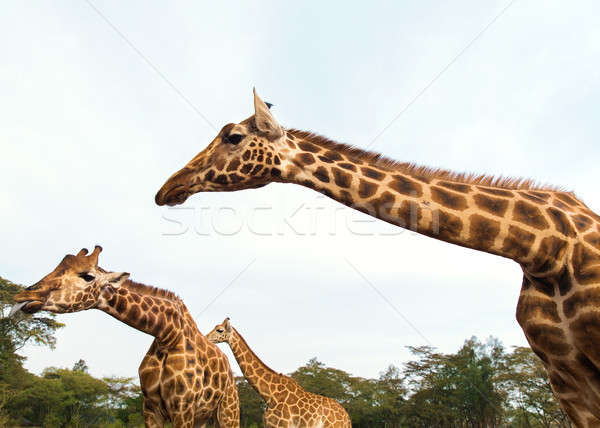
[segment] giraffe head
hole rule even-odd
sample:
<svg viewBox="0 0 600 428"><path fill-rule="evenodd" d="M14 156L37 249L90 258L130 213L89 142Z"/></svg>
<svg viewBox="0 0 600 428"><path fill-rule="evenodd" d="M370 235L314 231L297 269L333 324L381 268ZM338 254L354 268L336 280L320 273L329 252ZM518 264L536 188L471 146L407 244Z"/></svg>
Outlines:
<svg viewBox="0 0 600 428"><path fill-rule="evenodd" d="M273 116L268 105L254 92L254 100L255 114L247 119L237 124L231 123L223 127L215 139L183 168L168 179L156 195L155 200L158 205L177 205L183 203L190 196L196 193L214 191L231 191L261 187L271 182L278 181L282 171L281 149L286 150L285 131L277 122Z"/></svg>
<svg viewBox="0 0 600 428"><path fill-rule="evenodd" d="M129 277L129 273L121 273L107 272L98 266L98 257L103 248L96 245L94 250L89 256L87 249L83 249L76 255L66 255L55 269L35 284L29 287L14 297L15 304L11 311L11 315L20 310L29 314L44 310L59 313L75 312L92 308L97 304L101 291L109 287L118 287Z"/></svg>
<svg viewBox="0 0 600 428"><path fill-rule="evenodd" d="M230 318L226 318L223 323L218 325L210 332L206 336L207 339L213 343L217 343L228 342L231 338L233 334L233 329L230 322Z"/></svg>

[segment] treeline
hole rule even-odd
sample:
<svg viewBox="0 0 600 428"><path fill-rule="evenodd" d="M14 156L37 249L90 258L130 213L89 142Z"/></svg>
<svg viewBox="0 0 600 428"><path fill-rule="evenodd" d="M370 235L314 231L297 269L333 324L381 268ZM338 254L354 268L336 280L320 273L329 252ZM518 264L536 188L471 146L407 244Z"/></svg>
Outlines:
<svg viewBox="0 0 600 428"><path fill-rule="evenodd" d="M438 427L461 428L506 427L524 428L545 427L571 427L570 423L556 402L540 360L527 348L517 347L508 352L495 337L482 342L473 336L454 354L437 353L433 347L409 347L414 358L401 369L391 365L376 379L357 378L341 370L325 366L315 358L290 374L306 390L336 399L347 409L355 428L370 427ZM0 321L0 426L89 427L143 427L141 392L135 378L106 377L98 380L89 374L85 362L80 360L70 369L50 367L37 376L26 371L22 365L23 359L17 352L27 343L55 347L54 332L65 325L56 321L52 314L42 313L31 316L20 313L9 319L5 315L12 304L12 297L24 287L0 278L0 302L2 309ZM237 377L242 427L262 427L263 402L242 377Z"/></svg>

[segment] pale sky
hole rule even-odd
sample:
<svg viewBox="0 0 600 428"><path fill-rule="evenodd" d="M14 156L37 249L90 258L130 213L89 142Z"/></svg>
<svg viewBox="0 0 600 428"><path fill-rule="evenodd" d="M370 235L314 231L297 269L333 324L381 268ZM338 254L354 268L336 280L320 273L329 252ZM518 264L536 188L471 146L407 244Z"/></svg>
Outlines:
<svg viewBox="0 0 600 428"><path fill-rule="evenodd" d="M527 344L514 316L521 280L520 268L514 262L417 236L352 211L305 188L280 184L243 192L195 195L177 210L154 205L154 195L167 178L203 149L224 125L253 115L252 88L274 105L272 112L283 126L315 131L334 140L377 151L391 158L454 170L528 178L572 190L599 213L598 173L600 125L600 4L594 1L326 2L183 2L37 1L0 3L0 141L2 158L0 276L29 286L54 269L64 255L101 244L100 266L110 271L129 271L133 280L173 290L182 297L205 334L227 316L259 356L274 369L287 374L313 358L357 376L375 377L391 363L399 367L411 357L405 346L433 345L443 352L455 352L469 336L497 336L506 347ZM26 347L26 368L38 374L46 366L70 367L82 357L95 377L112 374L133 376L153 338L118 322L101 311L57 316L67 326L57 333L57 349ZM225 345L235 373L241 373Z"/></svg>

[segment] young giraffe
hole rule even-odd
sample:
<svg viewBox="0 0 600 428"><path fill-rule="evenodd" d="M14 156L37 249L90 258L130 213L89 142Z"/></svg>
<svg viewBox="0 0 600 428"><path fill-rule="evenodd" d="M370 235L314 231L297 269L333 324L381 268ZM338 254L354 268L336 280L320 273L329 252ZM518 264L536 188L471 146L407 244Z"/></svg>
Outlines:
<svg viewBox="0 0 600 428"><path fill-rule="evenodd" d="M271 182L294 183L314 189L344 204L390 223L437 239L512 259L521 265L524 276L516 316L532 348L543 361L555 393L568 416L577 426L600 426L600 314L596 309L600 301L600 218L570 193L555 188L535 185L531 181L460 174L403 163L328 140L315 134L281 127L255 91L255 114L241 123L226 125L213 142L166 182L155 197L158 205L181 205L191 194L207 191L229 191L261 187Z"/></svg>
<svg viewBox="0 0 600 428"><path fill-rule="evenodd" d="M231 349L245 378L267 404L267 409L263 416L263 423L266 428L285 428L290 427L319 428L342 428L351 427L350 417L341 405L335 400L308 392L299 386L296 381L287 376L277 373L264 364L249 347L244 339L230 323L227 317L224 322L216 326L205 338L214 343L227 342Z"/></svg>
<svg viewBox="0 0 600 428"><path fill-rule="evenodd" d="M183 302L171 292L137 283L127 279L130 274L107 272L98 266L98 256L102 249L97 245L91 255L86 256L88 250L82 249L76 256L66 255L55 270L13 298L17 303L11 311L11 315L20 310L29 313L45 310L57 313L70 313L94 308L101 310L134 328L151 335L155 338L139 368L140 381L143 394L143 410L146 427L163 427L166 420L172 421L174 427L193 427L201 425L212 416L217 427L239 427L239 407L237 389L227 357L212 343L202 335Z"/></svg>

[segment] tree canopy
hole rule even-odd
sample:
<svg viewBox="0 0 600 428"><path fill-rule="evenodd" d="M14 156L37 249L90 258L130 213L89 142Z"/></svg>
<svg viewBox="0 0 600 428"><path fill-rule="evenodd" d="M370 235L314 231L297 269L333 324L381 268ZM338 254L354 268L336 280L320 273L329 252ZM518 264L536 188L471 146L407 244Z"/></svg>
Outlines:
<svg viewBox="0 0 600 428"><path fill-rule="evenodd" d="M466 428L501 427L528 428L571 427L570 423L557 403L541 362L528 347L516 347L507 352L498 339L491 337L484 342L473 337L466 340L456 353L444 354L429 346L408 347L414 357L401 368L390 364L376 379L357 377L342 370L326 366L315 357L289 375L306 390L335 399L342 404L351 416L353 427ZM0 426L91 427L140 427L144 425L142 413L142 394L136 378L109 376L99 379L91 376L85 360L75 361L71 369L48 367L38 376L27 372L22 365L24 358L16 353L26 344L55 347L55 332L64 326L51 314L26 315L20 312L10 319L5 316L12 304L12 297L22 290L22 286L0 278L0 303L2 307L0 322ZM261 427L265 404L242 376L235 378L240 398L241 427Z"/></svg>

